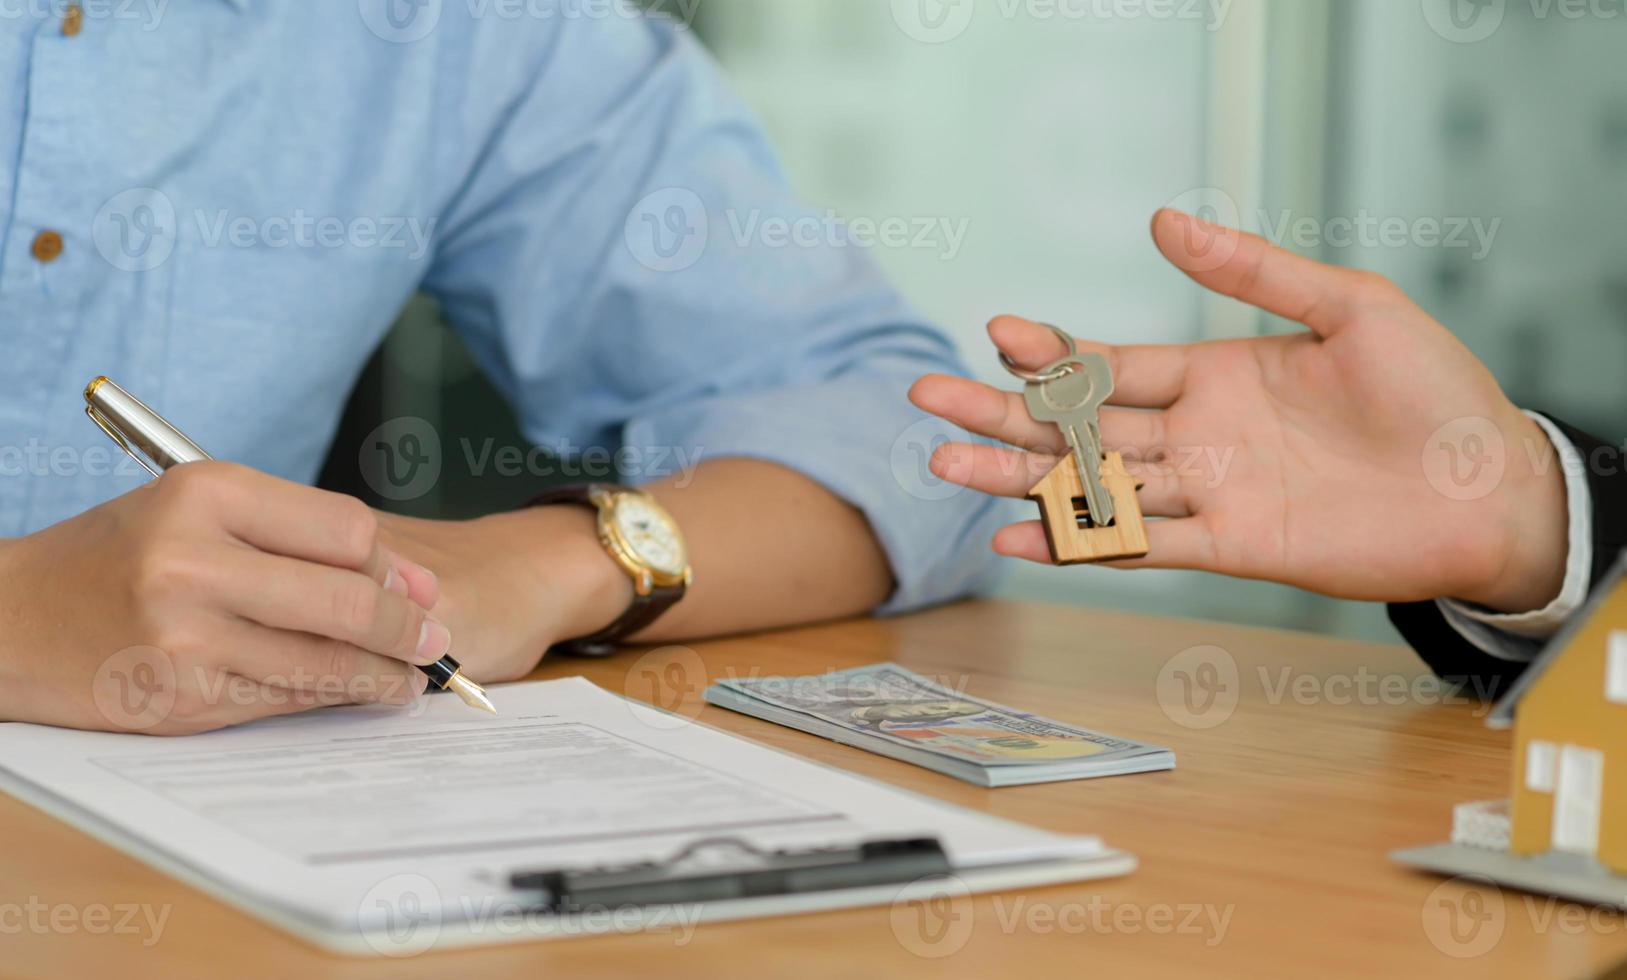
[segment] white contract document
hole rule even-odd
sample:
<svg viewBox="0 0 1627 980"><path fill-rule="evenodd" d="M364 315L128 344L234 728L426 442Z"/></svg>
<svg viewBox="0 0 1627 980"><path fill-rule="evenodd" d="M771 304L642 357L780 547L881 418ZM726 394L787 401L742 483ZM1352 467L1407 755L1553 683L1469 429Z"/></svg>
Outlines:
<svg viewBox="0 0 1627 980"><path fill-rule="evenodd" d="M581 678L509 685L495 690L502 717L484 718L450 697L431 697L410 710L364 707L331 709L183 739L78 732L19 724L0 724L0 787L121 849L314 943L342 952L406 955L447 946L624 931L687 930L704 921L760 916L1111 876L1133 871L1135 860L1092 837L1057 835L957 808L767 748L608 693ZM919 837L937 837L955 868L953 877L902 885L558 916L537 910L540 897L510 889L510 874L667 860L698 839L733 838L764 849L836 846Z"/></svg>

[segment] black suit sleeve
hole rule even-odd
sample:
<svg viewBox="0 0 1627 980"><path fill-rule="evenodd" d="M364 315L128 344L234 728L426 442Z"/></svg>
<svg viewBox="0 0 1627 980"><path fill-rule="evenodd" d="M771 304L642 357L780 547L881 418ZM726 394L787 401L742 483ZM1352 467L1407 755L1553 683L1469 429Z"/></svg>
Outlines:
<svg viewBox="0 0 1627 980"><path fill-rule="evenodd" d="M1435 602L1392 605L1389 609L1390 620L1437 675L1479 691L1503 691L1525 668L1525 664L1509 662L1485 654L1456 631L1447 621ZM1593 556L1590 586L1603 581L1627 546L1627 475L1622 452L1594 437L1554 420L1580 453L1587 470L1587 479L1593 506L1592 523Z"/></svg>

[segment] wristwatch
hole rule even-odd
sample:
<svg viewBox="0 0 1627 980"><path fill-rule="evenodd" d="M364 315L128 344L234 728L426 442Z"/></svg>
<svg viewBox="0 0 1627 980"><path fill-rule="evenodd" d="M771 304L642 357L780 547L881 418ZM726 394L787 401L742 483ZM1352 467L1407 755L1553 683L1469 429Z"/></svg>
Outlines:
<svg viewBox="0 0 1627 980"><path fill-rule="evenodd" d="M653 497L633 488L603 484L569 486L550 491L534 499L528 507L572 505L596 509L599 541L613 560L632 578L635 595L631 606L616 622L594 635L557 644L550 653L600 657L615 653L618 643L649 626L684 597L692 577L686 546L675 520Z"/></svg>

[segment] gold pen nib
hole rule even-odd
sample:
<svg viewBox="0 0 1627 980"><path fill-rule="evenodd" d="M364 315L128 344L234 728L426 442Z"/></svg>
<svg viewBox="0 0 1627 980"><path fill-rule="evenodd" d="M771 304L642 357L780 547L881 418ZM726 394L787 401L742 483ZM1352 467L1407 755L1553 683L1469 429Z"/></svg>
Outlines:
<svg viewBox="0 0 1627 980"><path fill-rule="evenodd" d="M481 686L465 677L459 672L446 684L446 689L452 691L467 705L496 715L498 712L486 692Z"/></svg>

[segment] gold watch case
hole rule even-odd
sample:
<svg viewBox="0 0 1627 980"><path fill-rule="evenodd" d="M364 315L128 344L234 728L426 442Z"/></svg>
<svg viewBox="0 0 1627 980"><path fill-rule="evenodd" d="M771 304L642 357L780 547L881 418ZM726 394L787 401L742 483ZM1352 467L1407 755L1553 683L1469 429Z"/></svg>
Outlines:
<svg viewBox="0 0 1627 980"><path fill-rule="evenodd" d="M692 575L686 545L677 523L665 509L650 495L635 491L612 491L597 487L590 492L590 500L598 510L597 529L600 542L610 556L632 578L637 595L648 596L654 589L691 585ZM640 553L638 544L625 533L623 518L634 509L642 516L660 524L660 533L667 537L669 547L675 551L674 560L660 565Z"/></svg>

